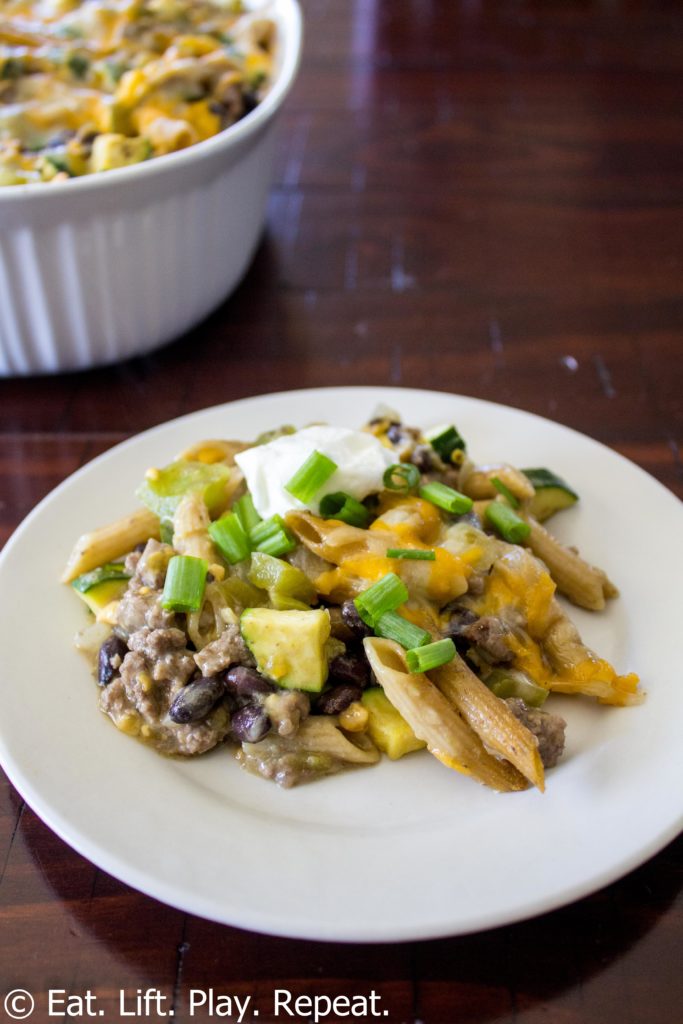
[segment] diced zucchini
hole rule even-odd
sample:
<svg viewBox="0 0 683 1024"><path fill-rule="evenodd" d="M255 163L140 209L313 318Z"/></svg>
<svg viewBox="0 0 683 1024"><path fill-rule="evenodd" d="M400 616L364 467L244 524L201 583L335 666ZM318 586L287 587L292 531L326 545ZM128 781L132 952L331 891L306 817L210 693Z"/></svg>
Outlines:
<svg viewBox="0 0 683 1024"><path fill-rule="evenodd" d="M277 685L284 688L320 692L326 682L328 673L327 641L330 635L330 618L327 609L305 610L282 610L267 608L247 608L242 614L240 622L242 635L257 662L258 670Z"/></svg>
<svg viewBox="0 0 683 1024"><path fill-rule="evenodd" d="M95 585L84 591L80 590L74 586L75 591L95 615L108 604L122 597L128 585L128 578L119 578L106 580Z"/></svg>
<svg viewBox="0 0 683 1024"><path fill-rule="evenodd" d="M370 737L379 749L388 755L389 759L396 760L411 752L424 748L426 744L415 736L410 726L387 698L382 688L378 686L366 689L362 696L362 703L369 713L368 730Z"/></svg>
<svg viewBox="0 0 683 1024"><path fill-rule="evenodd" d="M126 572L124 564L120 562L107 563L80 575L72 581L73 588L82 594L85 593L103 583L109 581L126 581L130 578L130 574Z"/></svg>
<svg viewBox="0 0 683 1024"><path fill-rule="evenodd" d="M530 503L529 508L530 513L541 523L556 512L575 504L579 497L564 480L546 468L529 468L522 470L533 486L536 492Z"/></svg>

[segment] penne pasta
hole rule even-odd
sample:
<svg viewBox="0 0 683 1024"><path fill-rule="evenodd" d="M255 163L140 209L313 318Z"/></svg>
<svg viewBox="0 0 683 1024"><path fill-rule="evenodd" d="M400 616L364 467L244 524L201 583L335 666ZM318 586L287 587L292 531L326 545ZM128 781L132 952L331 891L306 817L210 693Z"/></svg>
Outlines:
<svg viewBox="0 0 683 1024"><path fill-rule="evenodd" d="M544 791L544 772L536 739L511 712L505 702L496 697L468 667L462 658L456 657L449 663L432 671L430 677L442 693L479 737L486 747L506 759L539 790Z"/></svg>
<svg viewBox="0 0 683 1024"><path fill-rule="evenodd" d="M82 535L76 543L70 555L61 578L61 582L70 582L80 575L126 554L139 544L152 538L159 539L159 518L146 508L140 508L131 514L92 532Z"/></svg>
<svg viewBox="0 0 683 1024"><path fill-rule="evenodd" d="M532 552L545 563L559 590L575 604L589 610L602 610L605 606L606 599L616 596L618 592L603 571L592 566L571 549L564 546L530 515L523 516L531 528L527 543Z"/></svg>
<svg viewBox="0 0 683 1024"><path fill-rule="evenodd" d="M391 703L410 726L416 737L426 743L430 752L449 767L474 778L483 784L502 792L525 789L528 781L508 762L499 760L486 751L483 744L471 727L459 714L433 682L425 674L409 673L403 649L395 642L378 638L367 638L364 642L365 651L376 679Z"/></svg>

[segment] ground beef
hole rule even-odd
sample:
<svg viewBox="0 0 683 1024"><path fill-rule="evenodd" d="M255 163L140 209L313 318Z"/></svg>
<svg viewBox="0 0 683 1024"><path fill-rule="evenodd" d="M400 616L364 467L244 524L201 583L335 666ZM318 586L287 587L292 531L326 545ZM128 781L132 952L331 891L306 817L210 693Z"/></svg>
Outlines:
<svg viewBox="0 0 683 1024"><path fill-rule="evenodd" d="M130 576L134 576L142 553L140 549L135 549L126 556L124 563L125 572Z"/></svg>
<svg viewBox="0 0 683 1024"><path fill-rule="evenodd" d="M254 667L255 661L242 637L238 624L228 624L217 639L208 644L194 655L194 660L203 676L212 676L234 664L239 664Z"/></svg>
<svg viewBox="0 0 683 1024"><path fill-rule="evenodd" d="M152 629L163 629L175 625L175 613L162 608L160 601L168 563L174 549L169 545L150 539L142 552L134 551L127 556L125 564L127 570L133 574L123 598L119 602L117 610L117 629L126 637L146 626Z"/></svg>
<svg viewBox="0 0 683 1024"><path fill-rule="evenodd" d="M147 590L140 592L130 586L118 604L116 615L117 625L120 632L127 636L147 626L153 629L166 628L173 626L175 622L175 613L162 608L160 603L161 591Z"/></svg>
<svg viewBox="0 0 683 1024"><path fill-rule="evenodd" d="M459 630L459 635L476 647L482 656L492 663L506 664L513 660L514 655L507 642L509 631L506 625L498 618L491 616L482 616L472 623L464 626Z"/></svg>
<svg viewBox="0 0 683 1024"><path fill-rule="evenodd" d="M100 708L126 733L138 736L164 754L194 755L203 753L223 740L229 730L229 715L226 708L219 706L208 715L206 721L182 725L172 722L168 713L173 701L195 670L194 659L184 646L185 636L182 631L175 629L152 630L145 626L128 639L132 647L120 666L120 676L103 689L100 696Z"/></svg>
<svg viewBox="0 0 683 1024"><path fill-rule="evenodd" d="M129 650L142 653L147 662L151 676L156 681L168 680L174 683L179 680L184 684L189 679L195 668L194 660L191 654L185 647L186 637L183 631L176 628L151 629L146 626L131 635L128 641Z"/></svg>
<svg viewBox="0 0 683 1024"><path fill-rule="evenodd" d="M164 544L151 538L147 543L137 563L133 580L137 584L157 590L163 587L169 560L175 554L172 545Z"/></svg>
<svg viewBox="0 0 683 1024"><path fill-rule="evenodd" d="M270 719L273 729L281 736L286 737L294 735L298 729L300 724L308 715L310 711L310 701L307 695L299 691L289 691L285 690L267 695L264 701L264 708Z"/></svg>
<svg viewBox="0 0 683 1024"><path fill-rule="evenodd" d="M519 698L509 698L505 702L515 716L537 739L540 756L545 768L552 768L557 764L564 750L566 721L556 714L529 707Z"/></svg>

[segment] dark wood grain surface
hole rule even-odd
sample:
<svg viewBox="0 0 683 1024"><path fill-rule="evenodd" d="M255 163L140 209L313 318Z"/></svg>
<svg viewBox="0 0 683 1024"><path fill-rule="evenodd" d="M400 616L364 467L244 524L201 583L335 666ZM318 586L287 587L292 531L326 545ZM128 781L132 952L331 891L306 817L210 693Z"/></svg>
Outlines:
<svg viewBox="0 0 683 1024"><path fill-rule="evenodd" d="M679 496L683 496L683 136L682 126L683 12L677 3L626 0L487 3L477 0L305 0L306 46L302 71L282 117L275 179L263 242L243 284L229 301L194 332L149 357L77 375L0 381L0 542L53 486L96 454L136 432L187 411L260 392L315 385L392 384L452 391L514 405L582 430L632 459ZM193 987L251 996L260 1020L269 1023L274 985L301 994L381 994L389 1023L675 1024L683 1007L683 843L680 839L628 877L587 899L535 920L468 937L384 946L341 946L268 938L204 921L163 906L105 875L56 838L0 775L0 1021L5 992L20 986L38 999L33 1020L48 1021L45 992L51 987L96 994L108 1020L119 1021L119 990L160 989L180 1022L190 1020L189 993ZM349 1019L331 1013L326 1024Z"/></svg>

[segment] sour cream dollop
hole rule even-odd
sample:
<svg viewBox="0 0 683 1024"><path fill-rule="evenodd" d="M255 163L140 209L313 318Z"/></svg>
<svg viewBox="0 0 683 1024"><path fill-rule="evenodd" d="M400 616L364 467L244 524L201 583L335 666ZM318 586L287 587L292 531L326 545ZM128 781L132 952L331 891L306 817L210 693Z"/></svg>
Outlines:
<svg viewBox="0 0 683 1024"><path fill-rule="evenodd" d="M320 500L325 494L343 491L359 501L383 488L382 480L385 470L396 461L396 456L371 434L342 427L326 426L312 426L278 438L271 442L248 449L235 456L236 463L243 472L256 509L263 519L267 519L276 514L283 516L290 511L306 509L318 514ZM309 503L305 505L286 491L285 486L314 451L324 454L336 464L337 468Z"/></svg>

